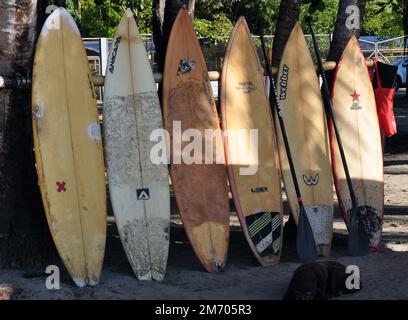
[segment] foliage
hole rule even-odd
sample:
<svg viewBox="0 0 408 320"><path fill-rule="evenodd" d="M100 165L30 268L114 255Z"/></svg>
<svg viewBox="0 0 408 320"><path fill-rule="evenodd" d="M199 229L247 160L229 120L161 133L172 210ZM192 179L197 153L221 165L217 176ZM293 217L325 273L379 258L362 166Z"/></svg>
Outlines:
<svg viewBox="0 0 408 320"><path fill-rule="evenodd" d="M403 33L403 0L367 0L366 9L366 14L364 22L363 28L366 34L370 35L383 36L388 36L392 37L397 36L401 36Z"/></svg>
<svg viewBox="0 0 408 320"><path fill-rule="evenodd" d="M98 5L98 1L90 0L81 0L81 19L80 24L82 36L87 37L107 36L110 37L114 36L115 31L121 17L121 10L114 10L116 9L112 4L110 0L104 1Z"/></svg>
<svg viewBox="0 0 408 320"><path fill-rule="evenodd" d="M202 37L211 42L216 43L225 39L225 36L227 36L231 33L233 26L231 22L224 13L218 13L213 16L211 20L197 18L194 20L194 24L197 36Z"/></svg>
<svg viewBox="0 0 408 320"><path fill-rule="evenodd" d="M315 33L328 34L333 33L334 24L337 16L338 4L338 0L311 0L307 1L303 1L300 11L300 18L302 27L305 34L310 34L306 23L305 22L306 17L311 16L313 19L313 25Z"/></svg>
<svg viewBox="0 0 408 320"><path fill-rule="evenodd" d="M84 37L99 37L104 36L109 37L113 37L122 16L127 7L133 11L140 33L150 33L152 30L151 26L152 14L152 0L65 0L67 10L71 13L78 24ZM57 3L57 1L49 1L49 3Z"/></svg>
<svg viewBox="0 0 408 320"><path fill-rule="evenodd" d="M200 33L204 36L211 38L211 24L216 21L217 17L223 16L221 20L218 17L218 24L221 28L218 29L218 35L229 36L233 25L240 16L245 16L252 33L257 33L258 22L262 22L266 34L272 33L275 25L279 7L280 0L260 0L256 1L252 0L233 0L227 1L205 0L196 0L195 17L200 20L199 25L195 24L196 28L200 27ZM223 22L223 26L219 24Z"/></svg>
<svg viewBox="0 0 408 320"><path fill-rule="evenodd" d="M251 32L257 34L258 23L262 21L265 34L273 34L279 10L280 0L231 0L227 1L209 0L196 0L195 7L195 19L194 24L198 35L206 38L213 43L219 42L223 39L228 38L233 27L234 22L242 15L246 17ZM77 21L84 36L113 36L117 25L126 7L130 7L134 13L141 33L151 32L152 10L152 0L65 0L67 8ZM383 36L398 36L403 34L403 14L404 0L366 0L366 12L363 24L363 34ZM300 19L305 33L309 33L303 20L309 15L313 16L316 33L332 33L338 7L338 0L302 0L300 12ZM49 1L49 3L62 2L57 0Z"/></svg>

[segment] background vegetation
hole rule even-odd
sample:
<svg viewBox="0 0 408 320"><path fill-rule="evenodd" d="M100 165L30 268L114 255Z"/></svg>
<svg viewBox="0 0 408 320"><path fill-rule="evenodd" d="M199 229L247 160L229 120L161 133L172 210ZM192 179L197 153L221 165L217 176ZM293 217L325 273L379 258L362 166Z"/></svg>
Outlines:
<svg viewBox="0 0 408 320"><path fill-rule="evenodd" d="M265 34L273 34L277 17L280 0L232 0L228 1L208 0L196 0L195 7L195 27L198 35L206 38L213 42L218 42L225 36L229 36L235 20L241 15L245 16L253 33L256 33L256 26L259 21L265 21ZM134 11L140 31L144 33L151 33L152 7L152 0L66 0L67 7L77 21L83 35L89 37L107 36L112 37L124 9L128 6ZM362 35L392 36L399 36L403 34L402 22L403 18L403 0L367 0L365 20L364 21ZM338 6L338 0L304 0L302 2L300 18L302 22L309 13L313 13L317 33L332 33ZM49 0L56 5L58 1Z"/></svg>

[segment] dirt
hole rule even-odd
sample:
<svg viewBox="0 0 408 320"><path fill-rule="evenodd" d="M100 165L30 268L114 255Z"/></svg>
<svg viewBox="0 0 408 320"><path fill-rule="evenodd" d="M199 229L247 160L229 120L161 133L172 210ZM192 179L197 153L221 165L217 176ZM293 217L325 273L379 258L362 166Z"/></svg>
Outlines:
<svg viewBox="0 0 408 320"><path fill-rule="evenodd" d="M107 246L104 266L100 284L96 287L76 288L60 262L54 262L61 268L61 287L57 290L48 290L45 285L47 275L44 270L37 270L29 273L21 270L0 270L0 299L177 299L282 299L293 272L300 264L297 258L294 244L286 239L280 264L274 267L260 267L250 251L235 215L231 216L231 236L227 269L222 273L211 274L204 271L189 244L178 216L174 214L172 219L170 251L167 272L163 282L137 281L123 251L115 225L109 222ZM380 251L363 257L353 257L349 255L347 245L347 231L336 205L332 251L332 255L324 260L335 260L347 265L357 265L360 269L363 285L362 291L351 295L344 295L335 299L408 299L408 278L405 273L408 263L408 100L399 95L396 99L395 112L399 131L397 136L386 140L384 168L385 174L385 211L384 228ZM286 203L285 220L287 219L288 207Z"/></svg>

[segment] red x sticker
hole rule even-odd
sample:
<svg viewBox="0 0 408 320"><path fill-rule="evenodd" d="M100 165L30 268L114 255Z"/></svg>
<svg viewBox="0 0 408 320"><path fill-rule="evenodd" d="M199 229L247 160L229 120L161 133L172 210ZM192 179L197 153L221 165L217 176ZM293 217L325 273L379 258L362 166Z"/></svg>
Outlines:
<svg viewBox="0 0 408 320"><path fill-rule="evenodd" d="M65 181L59 182L58 180L56 183L57 187L57 191L60 192L66 192L66 186L65 188L66 184Z"/></svg>

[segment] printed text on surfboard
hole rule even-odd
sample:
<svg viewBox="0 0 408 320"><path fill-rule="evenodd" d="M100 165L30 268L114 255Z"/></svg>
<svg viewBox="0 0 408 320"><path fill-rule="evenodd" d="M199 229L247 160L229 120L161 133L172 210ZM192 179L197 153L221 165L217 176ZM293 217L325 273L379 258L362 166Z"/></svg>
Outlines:
<svg viewBox="0 0 408 320"><path fill-rule="evenodd" d="M286 99L287 84L288 80L289 68L285 63L283 66L282 74L280 78L280 89L281 87L280 94L280 100L282 100Z"/></svg>
<svg viewBox="0 0 408 320"><path fill-rule="evenodd" d="M119 44L121 40L121 37L118 37L115 42L114 47L112 51L112 54L109 69L109 70L112 74L114 70L114 65L118 49Z"/></svg>

